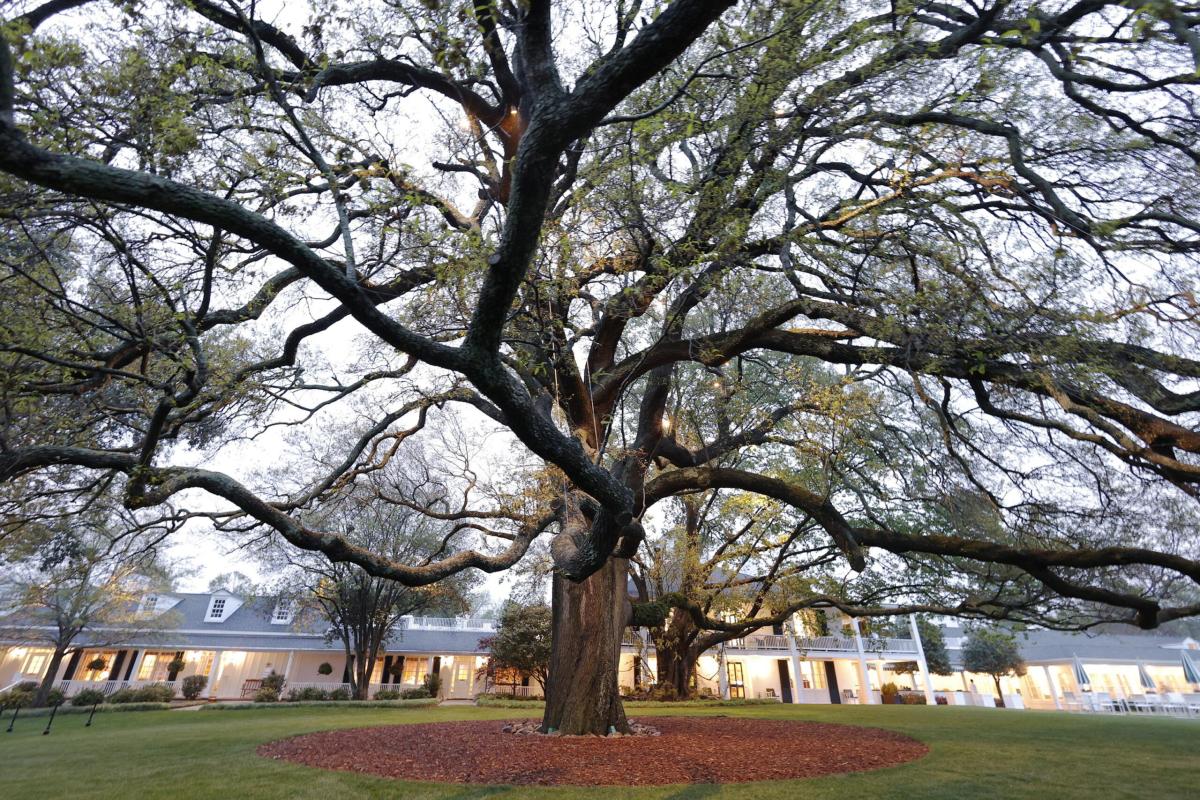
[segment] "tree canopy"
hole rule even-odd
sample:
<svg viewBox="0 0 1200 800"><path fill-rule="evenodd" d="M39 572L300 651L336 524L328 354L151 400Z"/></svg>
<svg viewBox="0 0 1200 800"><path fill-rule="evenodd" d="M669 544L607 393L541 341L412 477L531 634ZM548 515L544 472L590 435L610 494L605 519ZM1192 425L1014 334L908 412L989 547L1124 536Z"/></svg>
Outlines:
<svg viewBox="0 0 1200 800"><path fill-rule="evenodd" d="M415 587L467 570L502 571L521 561L547 532L556 579L577 586L639 554L680 498L708 490L742 498L746 523L757 496L781 504L794 524L746 561L747 578L791 570L809 580L751 621L694 614L709 631L782 620L799 607L836 606L858 615L921 611L1079 627L1120 619L1147 627L1200 613L1196 517L1200 462L1196 284L1200 229L1197 8L1187 4L1073 0L709 2L316 2L310 14L263 15L261 5L203 0L102 4L73 1L7 4L0 56L0 281L0 478L8 487L6 519L31 520L115 484L132 510L179 527L200 517L245 537L269 528L293 545ZM376 500L418 508L464 534L434 556L405 562L352 541L313 514L394 458L419 460L429 469L419 500L380 492ZM270 471L241 463L247 442L282 453ZM503 442L505 462L480 471L485 442ZM623 598L624 575L606 581Z"/></svg>
<svg viewBox="0 0 1200 800"><path fill-rule="evenodd" d="M524 678L533 678L541 688L545 686L548 673L551 653L551 609L543 604L521 604L509 601L502 610L495 634L480 640L480 646L491 652L491 668L513 671Z"/></svg>
<svg viewBox="0 0 1200 800"><path fill-rule="evenodd" d="M1026 674L1026 667L1015 635L1004 630L987 628L976 628L970 632L962 647L963 668L968 671L991 675L995 683L997 694L1001 694L1000 678L1010 674L1018 676Z"/></svg>

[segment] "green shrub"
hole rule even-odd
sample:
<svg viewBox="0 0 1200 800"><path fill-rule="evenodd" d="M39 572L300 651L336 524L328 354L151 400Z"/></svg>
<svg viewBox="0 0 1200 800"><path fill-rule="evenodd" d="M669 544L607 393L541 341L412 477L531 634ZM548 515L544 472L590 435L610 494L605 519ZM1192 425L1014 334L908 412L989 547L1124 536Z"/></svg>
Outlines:
<svg viewBox="0 0 1200 800"><path fill-rule="evenodd" d="M84 689L71 698L71 704L74 706L90 706L100 704L105 702L107 698L101 691L94 689Z"/></svg>
<svg viewBox="0 0 1200 800"><path fill-rule="evenodd" d="M440 675L436 673L431 673L425 677L424 683L424 687L430 697L438 697L439 695L441 686Z"/></svg>
<svg viewBox="0 0 1200 800"><path fill-rule="evenodd" d="M135 690L128 688L123 688L108 695L107 702L113 704L124 704L138 702Z"/></svg>
<svg viewBox="0 0 1200 800"><path fill-rule="evenodd" d="M273 688L263 686L255 693L254 702L261 703L273 703L279 701L279 692Z"/></svg>
<svg viewBox="0 0 1200 800"><path fill-rule="evenodd" d="M350 691L344 687L338 687L328 692L328 700L343 701L351 699Z"/></svg>
<svg viewBox="0 0 1200 800"><path fill-rule="evenodd" d="M286 696L286 700L290 702L307 702L328 700L329 696L326 691L316 687L306 687L302 689L291 689Z"/></svg>
<svg viewBox="0 0 1200 800"><path fill-rule="evenodd" d="M60 689L54 688L50 690L47 696L46 705L53 706L62 705L66 700L66 694Z"/></svg>
<svg viewBox="0 0 1200 800"><path fill-rule="evenodd" d="M401 692L396 690L378 690L372 699L379 700L397 700L401 698Z"/></svg>
<svg viewBox="0 0 1200 800"><path fill-rule="evenodd" d="M140 688L134 691L134 698L131 702L152 703L168 703L174 699L175 693L173 686L163 683L154 683Z"/></svg>
<svg viewBox="0 0 1200 800"><path fill-rule="evenodd" d="M400 699L424 699L432 697L427 688L422 687L420 688L413 688L402 690L400 693Z"/></svg>
<svg viewBox="0 0 1200 800"><path fill-rule="evenodd" d="M272 690L277 696L281 693L285 684L284 676L272 670L267 676L262 679L261 688Z"/></svg>
<svg viewBox="0 0 1200 800"><path fill-rule="evenodd" d="M15 687L7 692L0 693L0 707L7 708L23 708L28 706L32 703L34 696L34 692L24 691L19 687Z"/></svg>
<svg viewBox="0 0 1200 800"><path fill-rule="evenodd" d="M643 689L631 691L625 695L628 699L638 701L661 702L674 702L680 700L677 689L672 684L657 684Z"/></svg>
<svg viewBox="0 0 1200 800"><path fill-rule="evenodd" d="M184 698L191 700L197 699L205 689L207 684L207 676L201 675L194 675L183 678L181 685L181 692Z"/></svg>

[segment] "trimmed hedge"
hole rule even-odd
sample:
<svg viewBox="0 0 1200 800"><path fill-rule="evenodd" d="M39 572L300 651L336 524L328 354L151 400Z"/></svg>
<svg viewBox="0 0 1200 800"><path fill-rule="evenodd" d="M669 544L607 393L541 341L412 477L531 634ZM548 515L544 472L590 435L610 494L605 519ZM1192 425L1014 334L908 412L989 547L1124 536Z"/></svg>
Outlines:
<svg viewBox="0 0 1200 800"><path fill-rule="evenodd" d="M70 701L73 706L90 706L104 703L107 699L103 692L96 689L84 689L72 697Z"/></svg>
<svg viewBox="0 0 1200 800"><path fill-rule="evenodd" d="M127 688L119 690L108 696L107 702L114 704L143 703L169 703L175 696L174 688L166 684L159 683L145 686L137 689Z"/></svg>
<svg viewBox="0 0 1200 800"><path fill-rule="evenodd" d="M507 708L529 708L544 705L544 698L538 698L521 700L510 697L505 698L480 696L476 700L476 705L480 707Z"/></svg>
<svg viewBox="0 0 1200 800"><path fill-rule="evenodd" d="M295 701L283 703L217 703L201 706L200 711L242 711L269 708L287 709L294 708L416 708L436 706L437 702L434 698L414 700L315 701Z"/></svg>
<svg viewBox="0 0 1200 800"><path fill-rule="evenodd" d="M745 699L717 700L713 699L680 701L624 701L624 707L638 709L747 706L768 705L779 705L779 700L749 698ZM477 706L500 708L527 708L545 703L543 698L518 699L511 697L482 695L476 699Z"/></svg>

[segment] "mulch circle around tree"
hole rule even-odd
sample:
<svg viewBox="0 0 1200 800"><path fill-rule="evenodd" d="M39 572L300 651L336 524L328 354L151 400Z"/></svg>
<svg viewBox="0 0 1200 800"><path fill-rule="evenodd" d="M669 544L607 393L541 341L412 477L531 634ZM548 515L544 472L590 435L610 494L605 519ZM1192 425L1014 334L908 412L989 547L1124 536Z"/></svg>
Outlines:
<svg viewBox="0 0 1200 800"><path fill-rule="evenodd" d="M370 774L405 780L477 784L594 785L655 785L693 783L736 783L792 779L883 768L919 759L929 751L925 744L902 734L876 728L824 723L720 717L637 718L660 731L661 735L611 738L535 736L502 733L503 721L452 722L376 727L312 733L259 746L258 754L320 768Z"/></svg>

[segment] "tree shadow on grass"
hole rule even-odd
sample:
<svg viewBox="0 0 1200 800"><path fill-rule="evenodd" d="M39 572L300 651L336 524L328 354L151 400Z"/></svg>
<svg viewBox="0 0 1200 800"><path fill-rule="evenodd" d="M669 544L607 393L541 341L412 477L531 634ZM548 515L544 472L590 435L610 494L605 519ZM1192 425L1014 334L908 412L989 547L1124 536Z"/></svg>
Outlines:
<svg viewBox="0 0 1200 800"><path fill-rule="evenodd" d="M503 795L511 795L515 787L509 786L499 785L497 786L464 786L460 791L446 796L446 800L474 800Z"/></svg>
<svg viewBox="0 0 1200 800"><path fill-rule="evenodd" d="M684 787L678 791L664 798L664 800L697 800L715 796L719 794L722 787L718 784L695 784Z"/></svg>

